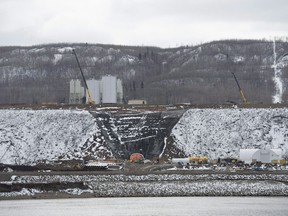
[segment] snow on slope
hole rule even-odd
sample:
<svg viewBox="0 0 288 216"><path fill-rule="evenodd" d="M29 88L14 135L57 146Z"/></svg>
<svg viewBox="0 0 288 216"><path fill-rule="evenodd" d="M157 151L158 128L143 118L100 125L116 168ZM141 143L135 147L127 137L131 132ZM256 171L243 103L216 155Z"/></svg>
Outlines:
<svg viewBox="0 0 288 216"><path fill-rule="evenodd" d="M113 154L93 116L88 111L72 110L0 110L0 163L15 164L33 164L42 160L52 161L60 158L65 159L81 159L92 156L96 158L112 158ZM187 155L200 156L206 156L211 159L221 157L238 157L240 148L281 148L285 152L288 148L288 109L191 109L184 113L180 120L174 127L171 134L174 138L176 147L184 151ZM150 121L149 126L140 121L134 132L125 122L129 117L121 119L124 128L122 132L117 132L123 142L130 140L141 139L144 137L155 135L153 124L157 124ZM146 134L148 128L152 134Z"/></svg>
<svg viewBox="0 0 288 216"><path fill-rule="evenodd" d="M65 159L82 158L88 154L85 154L85 150L89 148L90 152L99 148L103 150L103 146L104 141L100 138L95 136L99 131L95 120L90 113L86 111L68 110L0 110L0 163L15 164L32 164L38 161L45 160L51 161L59 159L59 157Z"/></svg>
<svg viewBox="0 0 288 216"><path fill-rule="evenodd" d="M215 159L219 157L239 157L239 150L243 148L268 148L266 149L280 148L285 152L288 148L288 109L192 109L187 111L174 127L172 133L177 147L183 150L187 155L198 156L206 156L212 159Z"/></svg>

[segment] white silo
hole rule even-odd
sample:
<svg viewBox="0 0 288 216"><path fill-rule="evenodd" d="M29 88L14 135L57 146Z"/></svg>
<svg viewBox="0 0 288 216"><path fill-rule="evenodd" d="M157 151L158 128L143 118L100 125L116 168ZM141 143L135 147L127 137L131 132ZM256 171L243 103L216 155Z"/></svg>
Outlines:
<svg viewBox="0 0 288 216"><path fill-rule="evenodd" d="M117 103L117 80L115 76L103 76L102 79L102 103Z"/></svg>
<svg viewBox="0 0 288 216"><path fill-rule="evenodd" d="M92 99L93 102L94 100L95 104L100 104L100 81L98 80L93 79L91 80L87 80L87 83ZM88 100L88 94L86 91L86 97Z"/></svg>
<svg viewBox="0 0 288 216"><path fill-rule="evenodd" d="M123 102L123 88L122 81L121 79L117 79L117 102L118 104L122 104Z"/></svg>
<svg viewBox="0 0 288 216"><path fill-rule="evenodd" d="M81 81L79 79L71 80L70 81L69 90L70 88L69 97L69 104L80 104L82 103L82 99L84 95L84 89L81 85Z"/></svg>

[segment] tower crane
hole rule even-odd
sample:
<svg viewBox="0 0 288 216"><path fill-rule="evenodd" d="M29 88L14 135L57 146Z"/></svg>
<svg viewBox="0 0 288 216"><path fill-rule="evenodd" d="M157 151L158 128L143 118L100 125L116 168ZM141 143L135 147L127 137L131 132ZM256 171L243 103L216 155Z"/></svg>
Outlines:
<svg viewBox="0 0 288 216"><path fill-rule="evenodd" d="M85 78L80 64L75 50L74 48L72 51L75 56L78 66L80 70L83 81L88 95L88 104L95 104L95 101L93 101L91 96L90 91L89 89Z"/></svg>
<svg viewBox="0 0 288 216"><path fill-rule="evenodd" d="M237 84L239 91L243 104L249 104L249 103L246 98L244 94L242 89L241 88L239 83L234 73L232 72L231 72Z"/></svg>

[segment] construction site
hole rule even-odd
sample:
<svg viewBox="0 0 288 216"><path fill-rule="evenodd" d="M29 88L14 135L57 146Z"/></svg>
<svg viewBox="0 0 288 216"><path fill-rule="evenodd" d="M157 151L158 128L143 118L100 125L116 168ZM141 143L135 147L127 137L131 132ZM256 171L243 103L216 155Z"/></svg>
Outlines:
<svg viewBox="0 0 288 216"><path fill-rule="evenodd" d="M77 65L77 76L69 78L69 91L62 95L69 95L69 99L62 102L20 103L0 104L1 123L0 128L0 199L88 197L115 196L178 196L203 195L220 196L288 195L287 179L288 141L288 115L284 95L284 82L281 78L282 70L287 64L287 52L275 59L272 69L274 73L275 92L272 96L272 103L260 103L247 94L243 85L247 88L247 84L238 78L239 73L229 69L229 79L233 80L233 88L224 90L234 92L233 96L222 95L227 99L224 103L195 103L189 102L169 103L170 97L177 101L177 97L166 89L166 103L151 103L153 97L147 97L149 91L143 81L136 83L133 79L127 87L127 76L110 75L102 73L86 78L88 61L79 60L75 49L65 48L60 52L68 52L69 58L74 55ZM233 64L240 67L244 59L236 56ZM163 74L167 68L167 62L161 66ZM217 61L223 61L223 56L216 55ZM200 47L190 53L200 52ZM132 65L137 60L129 58ZM125 59L125 72L128 64ZM85 63L85 71L81 66ZM179 83L184 85L185 81ZM203 187L207 188L204 192Z"/></svg>

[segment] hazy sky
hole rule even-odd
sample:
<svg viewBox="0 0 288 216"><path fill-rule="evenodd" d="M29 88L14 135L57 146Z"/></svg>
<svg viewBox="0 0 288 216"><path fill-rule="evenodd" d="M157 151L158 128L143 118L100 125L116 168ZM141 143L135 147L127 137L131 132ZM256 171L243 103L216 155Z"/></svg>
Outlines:
<svg viewBox="0 0 288 216"><path fill-rule="evenodd" d="M0 45L32 45L63 42L78 42L132 45L147 45L165 47L171 47L195 44L223 39L253 39L272 38L276 36L288 36L288 0L0 0Z"/></svg>

